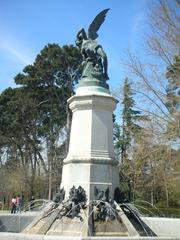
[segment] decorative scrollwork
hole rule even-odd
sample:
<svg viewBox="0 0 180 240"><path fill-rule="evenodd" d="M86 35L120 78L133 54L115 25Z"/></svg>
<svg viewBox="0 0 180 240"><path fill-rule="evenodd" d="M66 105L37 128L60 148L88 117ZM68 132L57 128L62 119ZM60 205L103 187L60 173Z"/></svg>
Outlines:
<svg viewBox="0 0 180 240"><path fill-rule="evenodd" d="M64 216L71 218L71 219L75 217L79 218L82 222L83 221L82 217L80 215L80 210L86 208L86 204L87 200L85 190L80 186L77 188L76 189L74 185L70 190L69 193L69 197L67 201L62 205L62 209L60 212L59 217L61 218Z"/></svg>
<svg viewBox="0 0 180 240"><path fill-rule="evenodd" d="M96 200L92 202L93 211L94 221L111 221L118 217L118 212L115 205L114 200L112 200L109 196L109 192L110 192L109 187L105 190L106 191L98 189L95 185L94 189L94 193Z"/></svg>

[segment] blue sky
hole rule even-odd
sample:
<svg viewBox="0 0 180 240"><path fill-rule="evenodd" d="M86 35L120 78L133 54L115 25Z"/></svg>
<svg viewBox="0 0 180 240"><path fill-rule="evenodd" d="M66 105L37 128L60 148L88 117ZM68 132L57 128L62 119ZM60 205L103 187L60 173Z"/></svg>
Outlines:
<svg viewBox="0 0 180 240"><path fill-rule="evenodd" d="M109 63L108 71L110 79L109 84L112 88L118 86L123 82L125 74L121 61L124 55L125 49L130 49L142 55L144 54L142 48L144 32L148 29L146 25L148 9L148 0L33 0L29 1L25 0L1 0L0 3L0 92L10 86L15 88L14 78L27 64L32 64L36 56L45 45L49 43L57 43L61 46L65 44L74 44L77 31L82 27L87 28L97 14L104 9L110 8L105 21L99 31L99 38L98 42L102 45L108 57Z"/></svg>

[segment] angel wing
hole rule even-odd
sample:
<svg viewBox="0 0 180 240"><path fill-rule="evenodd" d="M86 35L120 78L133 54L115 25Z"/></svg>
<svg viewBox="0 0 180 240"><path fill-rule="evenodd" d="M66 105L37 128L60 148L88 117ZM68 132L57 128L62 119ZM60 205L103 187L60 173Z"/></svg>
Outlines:
<svg viewBox="0 0 180 240"><path fill-rule="evenodd" d="M107 13L109 9L106 9L102 11L98 14L90 25L88 30L88 34L87 34L89 39L95 40L98 36L97 32L104 21L106 16L106 12Z"/></svg>

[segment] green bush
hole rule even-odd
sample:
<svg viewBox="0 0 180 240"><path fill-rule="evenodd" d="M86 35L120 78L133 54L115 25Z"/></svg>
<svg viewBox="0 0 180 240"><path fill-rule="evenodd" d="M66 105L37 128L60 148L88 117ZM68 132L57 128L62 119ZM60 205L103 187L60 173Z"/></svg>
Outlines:
<svg viewBox="0 0 180 240"><path fill-rule="evenodd" d="M180 218L180 208L160 208L160 210L164 215L166 217L176 218Z"/></svg>

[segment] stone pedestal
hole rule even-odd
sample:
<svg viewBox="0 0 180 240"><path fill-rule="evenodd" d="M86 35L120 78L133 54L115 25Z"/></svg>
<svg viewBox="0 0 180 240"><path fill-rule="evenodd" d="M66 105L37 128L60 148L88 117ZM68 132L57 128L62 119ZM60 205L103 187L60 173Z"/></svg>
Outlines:
<svg viewBox="0 0 180 240"><path fill-rule="evenodd" d="M88 201L95 200L94 191L94 186L96 186L99 190L104 191L109 187L110 193L110 197L113 198L114 194L114 189L119 186L118 162L114 159L113 138L113 127L112 114L118 101L108 94L108 90L106 93L94 91L91 86L91 91L84 89L83 90L79 89L76 94L68 100L69 106L72 111L73 115L71 129L69 151L67 157L64 161L61 188L64 187L66 194L65 198L69 197L69 189L71 189L73 185L76 187L81 186L85 189Z"/></svg>

